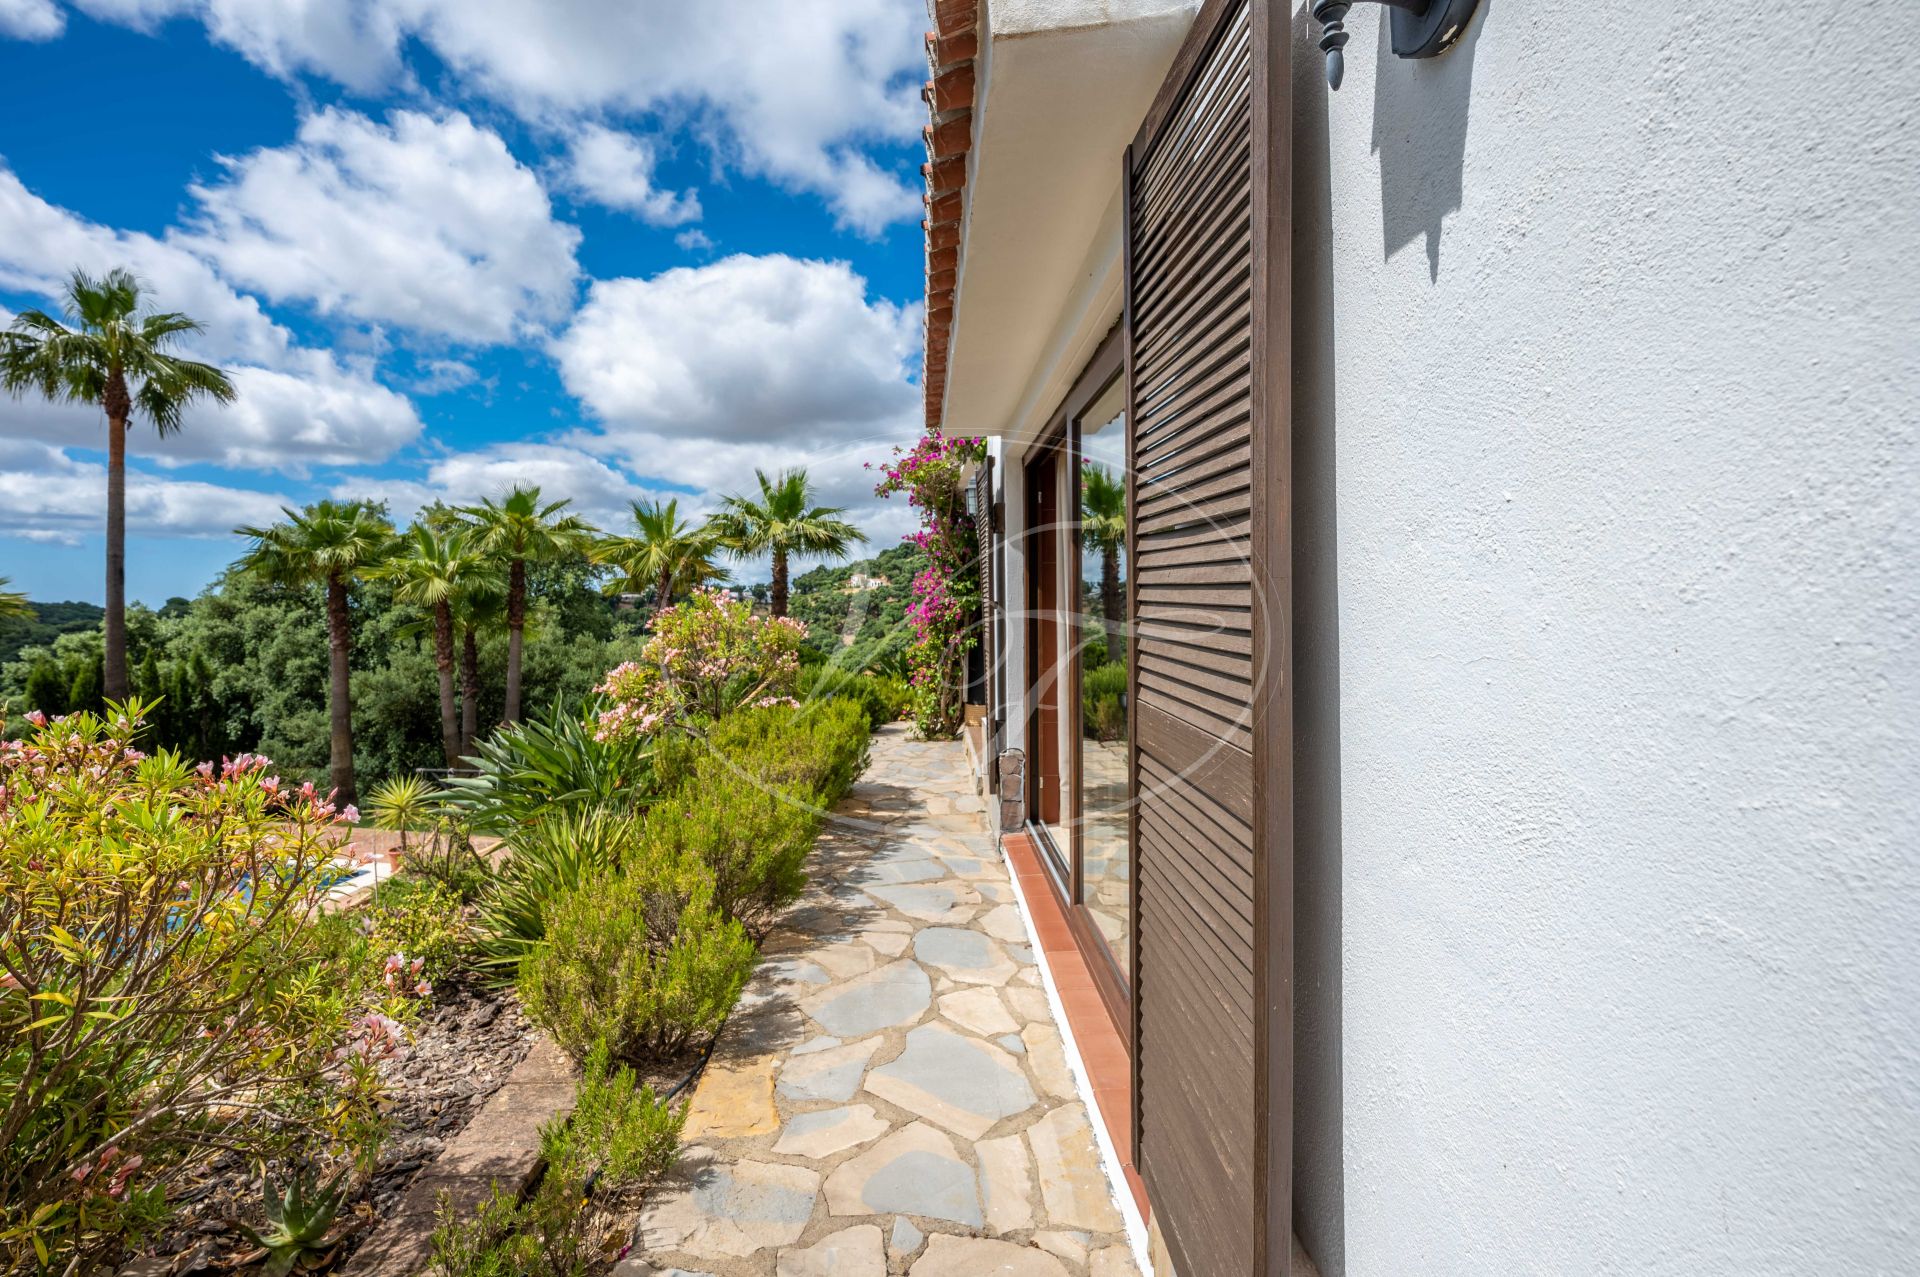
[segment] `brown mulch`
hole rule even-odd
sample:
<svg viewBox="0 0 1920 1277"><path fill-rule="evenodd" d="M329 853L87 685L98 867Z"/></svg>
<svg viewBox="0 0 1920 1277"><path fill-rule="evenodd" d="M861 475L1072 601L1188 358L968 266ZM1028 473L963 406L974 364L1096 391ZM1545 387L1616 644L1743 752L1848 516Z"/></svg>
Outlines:
<svg viewBox="0 0 1920 1277"><path fill-rule="evenodd" d="M353 1209L353 1230L335 1256L336 1263L350 1255L376 1223L398 1204L412 1180L467 1124L531 1048L535 1034L510 990L490 988L476 980L441 980L413 1030L413 1040L406 1054L381 1064L391 1123L368 1189ZM169 1199L177 1209L165 1232L141 1253L151 1261L134 1269L145 1277L248 1270L257 1248L229 1222L236 1217L254 1227L262 1226L261 1188L255 1167L233 1154L223 1154Z"/></svg>

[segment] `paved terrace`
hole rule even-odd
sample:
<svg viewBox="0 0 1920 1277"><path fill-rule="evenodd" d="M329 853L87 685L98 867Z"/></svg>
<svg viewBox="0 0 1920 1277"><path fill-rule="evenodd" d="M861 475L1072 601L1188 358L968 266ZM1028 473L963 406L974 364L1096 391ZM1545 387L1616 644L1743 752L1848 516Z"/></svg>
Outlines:
<svg viewBox="0 0 1920 1277"><path fill-rule="evenodd" d="M1073 1082L1006 867L995 851L957 743L917 743L897 724L875 736L870 770L836 814L810 862L814 885L766 946L768 953L695 1093L681 1162L642 1215L640 1248L621 1273L867 1277L910 1273L914 1277L1138 1277L1116 1204Z"/></svg>

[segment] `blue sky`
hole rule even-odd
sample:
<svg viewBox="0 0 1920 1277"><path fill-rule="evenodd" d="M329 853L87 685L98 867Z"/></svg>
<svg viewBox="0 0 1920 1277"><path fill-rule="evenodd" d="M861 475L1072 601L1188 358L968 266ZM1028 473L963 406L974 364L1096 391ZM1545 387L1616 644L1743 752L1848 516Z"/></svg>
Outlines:
<svg viewBox="0 0 1920 1277"><path fill-rule="evenodd" d="M168 441L136 426L129 480L129 595L151 602L195 593L241 549L228 530L322 495L384 497L402 520L427 499L472 500L524 480L573 499L603 526L618 526L630 501L672 494L696 513L751 481L752 468L802 465L884 545L904 531L906 511L873 501L863 466L915 432L922 267L918 179L924 10L920 0L164 0L0 0L0 324L25 307L51 308L68 271L131 267L163 308L185 310L208 324L191 352L230 368L241 393L235 406L202 408ZM104 474L98 411L0 397L0 573L36 599L101 598Z"/></svg>

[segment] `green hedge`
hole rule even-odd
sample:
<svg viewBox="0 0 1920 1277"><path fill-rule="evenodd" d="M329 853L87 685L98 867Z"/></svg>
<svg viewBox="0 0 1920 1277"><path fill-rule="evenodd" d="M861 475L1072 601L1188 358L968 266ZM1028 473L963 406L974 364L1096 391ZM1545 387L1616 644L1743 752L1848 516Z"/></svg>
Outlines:
<svg viewBox="0 0 1920 1277"><path fill-rule="evenodd" d="M816 703L834 700L849 700L859 705L866 714L869 725L873 730L906 717L911 701L910 689L902 678L872 673L853 673L828 665L803 666L797 684L799 695L809 702Z"/></svg>
<svg viewBox="0 0 1920 1277"><path fill-rule="evenodd" d="M710 890L679 866L662 865L651 871L600 874L547 905L546 942L523 962L519 985L527 1014L578 1059L602 1039L616 1058L629 1059L674 1053L717 1032L753 969L757 953L744 928L714 909Z"/></svg>
<svg viewBox="0 0 1920 1277"><path fill-rule="evenodd" d="M521 946L520 985L529 1015L577 1056L603 1034L616 1055L627 1059L676 1050L716 1031L754 964L754 940L806 886L805 864L830 807L844 796L867 762L869 727L863 708L850 699L737 711L699 733L660 742L654 756L654 778L665 790L648 810L631 845L593 855L567 853L552 858L568 871L547 876L558 890L534 909L494 910L518 922L501 939ZM545 937L524 934L531 912ZM548 821L541 834L566 824Z"/></svg>

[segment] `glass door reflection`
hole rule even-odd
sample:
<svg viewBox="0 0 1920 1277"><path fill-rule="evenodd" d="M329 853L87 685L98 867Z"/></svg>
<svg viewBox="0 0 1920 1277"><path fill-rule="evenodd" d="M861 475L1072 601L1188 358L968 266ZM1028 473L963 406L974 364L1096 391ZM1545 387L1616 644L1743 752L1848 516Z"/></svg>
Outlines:
<svg viewBox="0 0 1920 1277"><path fill-rule="evenodd" d="M1075 778L1075 839L1080 871L1079 900L1125 983L1131 984L1129 961L1131 854L1129 831L1130 801L1128 759L1131 711L1128 674L1127 452L1124 378L1116 378L1075 421L1073 430L1076 587L1073 640L1077 650L1078 769Z"/></svg>

